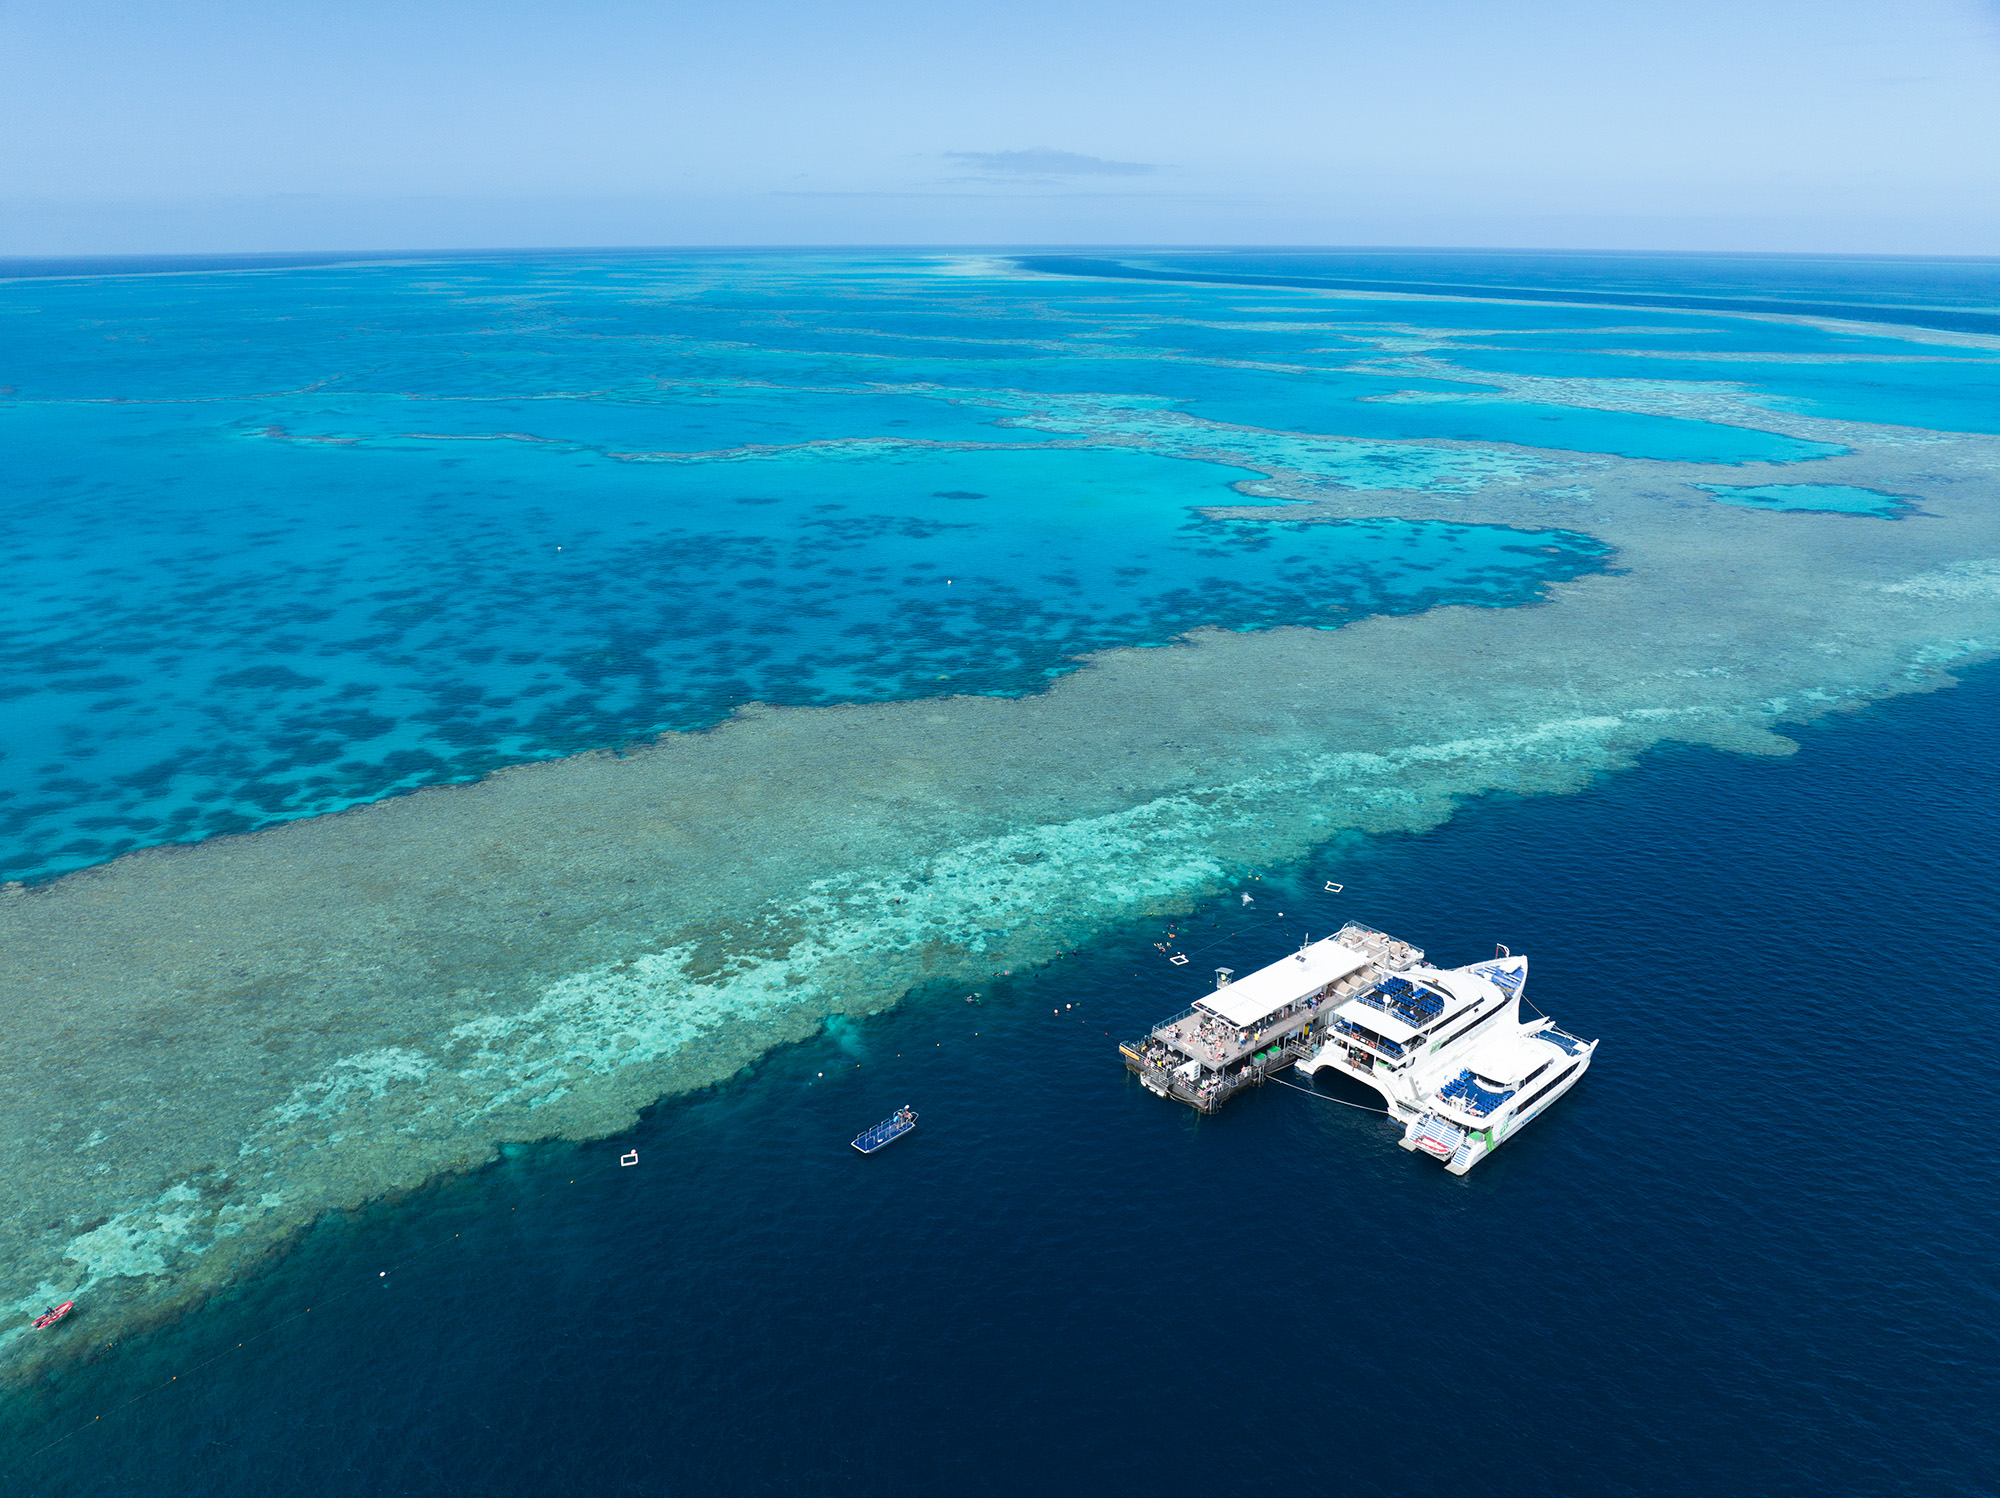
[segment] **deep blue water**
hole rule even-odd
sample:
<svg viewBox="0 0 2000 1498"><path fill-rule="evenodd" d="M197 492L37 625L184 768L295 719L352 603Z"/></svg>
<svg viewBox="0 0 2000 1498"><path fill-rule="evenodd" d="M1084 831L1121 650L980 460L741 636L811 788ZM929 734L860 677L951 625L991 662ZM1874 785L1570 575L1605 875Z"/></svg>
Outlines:
<svg viewBox="0 0 2000 1498"><path fill-rule="evenodd" d="M1990 1026L2000 838L1990 767L2000 747L2000 669L1982 668L1962 687L1803 730L1801 754L1780 762L1673 748L1578 796L1533 802L1489 797L1434 833L1324 854L1250 884L1267 925L1244 930L1234 895L1177 927L1241 969L1349 916L1413 937L1445 963L1477 958L1497 939L1532 954L1531 998L1604 1047L1582 1086L1463 1181L1399 1150L1380 1118L1272 1086L1206 1121L1141 1091L1121 1070L1113 1040L1180 1005L1197 981L1161 963L1147 926L980 993L937 994L775 1055L753 1075L659 1108L630 1137L584 1147L526 1147L482 1174L334 1224L241 1293L44 1394L13 1437L76 1432L11 1475L12 1492L63 1495L1086 1492L1159 1484L1173 1491L1540 1494L1991 1494L2000 1375L2000 1277L1992 1252L1995 1194L1979 1128L2000 1055ZM923 1113L917 1134L866 1160L845 1139L906 1100ZM1337 870L1345 896L1304 895Z"/></svg>
<svg viewBox="0 0 2000 1498"><path fill-rule="evenodd" d="M1139 279L1204 280L1220 284L1297 286L1722 312L1756 312L1881 321L1970 332L2000 333L2000 258L1628 252L1365 249L1221 250L1118 253L1108 259L1070 254L1022 256L1022 263L1040 269L1117 275Z"/></svg>
<svg viewBox="0 0 2000 1498"><path fill-rule="evenodd" d="M1999 1283L1981 1110L2000 1056L1983 1022L1995 972L2000 666L1960 687L1807 729L1787 762L1669 749L1577 797L1482 800L1432 834L1344 846L1252 881L1178 926L1204 962L1171 970L1136 923L1042 971L836 1026L719 1089L661 1104L628 1139L515 1147L492 1169L323 1224L268 1273L0 1409L0 1475L13 1493L1071 1492L1134 1487L1382 1493L1993 1493ZM1725 381L1811 413L1988 431L1992 352L1724 316L1714 302L1994 319L1992 263L1409 255L1305 266L1323 277L1568 289L1598 305L1318 298L1180 283L919 277L907 257L523 256L336 266L301 257L103 281L92 264L0 288L11 339L0 853L9 872L46 876L152 842L245 829L492 767L714 721L748 699L827 702L1035 689L1086 649L1463 602L1507 608L1611 559L1588 535L1378 520L1324 528L1204 517L1246 477L1217 427L1141 452L1131 424L1186 416L1256 428L1301 472L1368 487L1457 483L1412 436L1711 462L1795 461L1802 482L1743 490L1766 505L1873 503L1810 484L1812 445L1733 426L1492 398L1498 374ZM1464 1181L1400 1151L1379 1118L1275 1086L1201 1121L1127 1079L1114 1042L1183 1004L1207 962L1250 968L1351 916L1411 937L1451 964L1506 942L1534 957L1530 997L1605 1047L1583 1086ZM906 1100L924 1113L917 1135L866 1161L844 1141ZM1414 329L1463 380L1398 373L1395 340ZM93 1338L88 1304L57 1335ZM1302 267L1245 256L1246 277Z"/></svg>

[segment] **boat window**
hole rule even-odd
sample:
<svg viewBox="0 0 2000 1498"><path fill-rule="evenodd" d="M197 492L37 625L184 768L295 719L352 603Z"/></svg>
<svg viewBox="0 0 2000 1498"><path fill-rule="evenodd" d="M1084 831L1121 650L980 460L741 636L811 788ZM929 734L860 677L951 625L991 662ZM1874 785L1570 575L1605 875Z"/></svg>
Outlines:
<svg viewBox="0 0 2000 1498"><path fill-rule="evenodd" d="M1471 1022L1452 1035L1447 1037L1441 1044L1448 1044L1495 1018L1505 1011L1504 1007L1495 1009L1483 1016Z"/></svg>
<svg viewBox="0 0 2000 1498"><path fill-rule="evenodd" d="M1448 1016L1432 1023L1424 1033L1429 1034L1443 1029L1478 1007L1486 1000L1477 999L1462 1005Z"/></svg>
<svg viewBox="0 0 2000 1498"><path fill-rule="evenodd" d="M1573 1064L1518 1105L1515 1111L1517 1115L1525 1112L1537 1101L1576 1071L1580 1063Z"/></svg>
<svg viewBox="0 0 2000 1498"><path fill-rule="evenodd" d="M1549 1068L1552 1062L1545 1062L1529 1074L1520 1085L1524 1087Z"/></svg>

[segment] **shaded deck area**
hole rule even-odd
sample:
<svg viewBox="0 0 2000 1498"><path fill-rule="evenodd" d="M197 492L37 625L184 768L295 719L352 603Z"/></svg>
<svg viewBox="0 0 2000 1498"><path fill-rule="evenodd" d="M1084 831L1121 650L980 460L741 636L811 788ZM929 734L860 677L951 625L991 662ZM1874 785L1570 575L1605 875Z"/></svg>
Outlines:
<svg viewBox="0 0 2000 1498"><path fill-rule="evenodd" d="M1313 1047L1296 1034L1247 1056L1238 1064L1223 1070L1204 1070L1155 1039L1120 1046L1128 1070L1138 1075L1142 1084L1157 1095L1182 1102L1204 1113L1214 1113L1223 1103L1245 1089L1262 1086L1266 1079L1308 1055Z"/></svg>

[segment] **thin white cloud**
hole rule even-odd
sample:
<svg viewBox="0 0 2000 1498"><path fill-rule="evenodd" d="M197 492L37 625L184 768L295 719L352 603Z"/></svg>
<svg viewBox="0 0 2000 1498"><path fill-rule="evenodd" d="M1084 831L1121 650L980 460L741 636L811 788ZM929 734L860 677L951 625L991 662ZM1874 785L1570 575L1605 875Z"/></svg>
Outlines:
<svg viewBox="0 0 2000 1498"><path fill-rule="evenodd" d="M943 153L946 158L984 173L1012 176L1130 176L1150 174L1160 169L1152 164L1114 161L1087 155L1045 148L991 152L957 151Z"/></svg>

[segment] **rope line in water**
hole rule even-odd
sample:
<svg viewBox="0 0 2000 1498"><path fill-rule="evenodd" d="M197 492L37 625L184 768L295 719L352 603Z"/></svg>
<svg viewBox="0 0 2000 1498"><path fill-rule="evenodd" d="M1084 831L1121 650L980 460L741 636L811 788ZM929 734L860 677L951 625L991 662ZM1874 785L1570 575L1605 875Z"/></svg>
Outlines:
<svg viewBox="0 0 2000 1498"><path fill-rule="evenodd" d="M1303 1092L1320 1100L1386 1117L1391 1116L1388 1110L1372 1108L1319 1093L1315 1088L1301 1086L1278 1077L1270 1076L1265 1079L1267 1083L1285 1086L1294 1090Z"/></svg>

